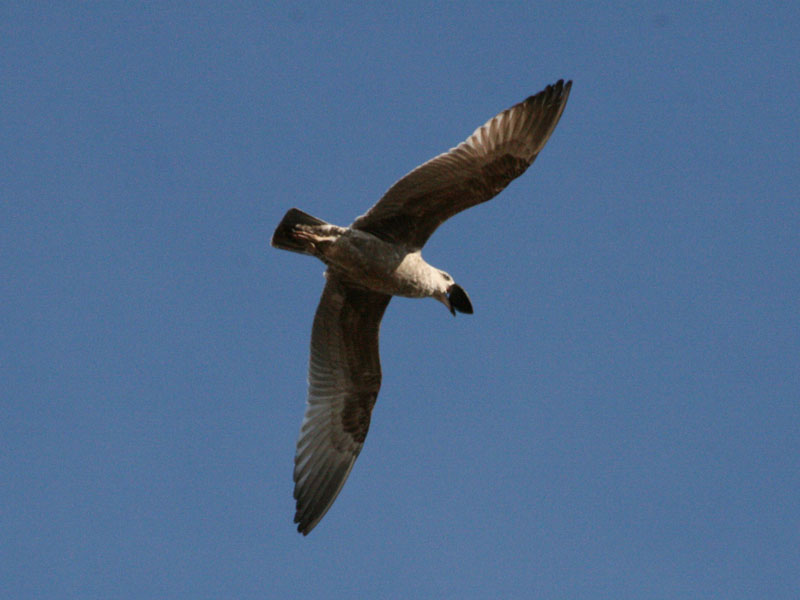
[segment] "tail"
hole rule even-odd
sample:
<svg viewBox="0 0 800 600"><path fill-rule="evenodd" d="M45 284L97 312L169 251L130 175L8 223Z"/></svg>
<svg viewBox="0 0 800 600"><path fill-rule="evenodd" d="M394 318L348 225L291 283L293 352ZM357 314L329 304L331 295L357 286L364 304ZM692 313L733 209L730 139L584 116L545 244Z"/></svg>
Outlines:
<svg viewBox="0 0 800 600"><path fill-rule="evenodd" d="M296 235L297 231L296 226L300 225L311 226L329 225L324 221L316 218L296 208L292 208L286 213L273 234L271 241L271 246L281 249L307 254L314 254L308 240Z"/></svg>

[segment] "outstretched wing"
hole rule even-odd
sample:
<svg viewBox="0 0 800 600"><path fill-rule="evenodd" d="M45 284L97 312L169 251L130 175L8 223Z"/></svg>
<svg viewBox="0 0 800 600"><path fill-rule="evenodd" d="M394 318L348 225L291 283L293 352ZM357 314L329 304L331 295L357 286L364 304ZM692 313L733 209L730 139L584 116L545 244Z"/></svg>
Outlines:
<svg viewBox="0 0 800 600"><path fill-rule="evenodd" d="M413 250L421 249L430 236L442 222L461 211L493 198L531 165L549 138L557 124L567 102L572 82L560 80L555 84L501 113L476 130L465 142L418 167L394 184L377 204L353 223L351 227L371 233L387 241L403 244Z"/></svg>
<svg viewBox="0 0 800 600"><path fill-rule="evenodd" d="M362 447L369 427L370 417L381 383L381 373L378 344L380 323L391 296L350 286L328 270L327 281L315 317L312 332L307 405L297 445L294 472L296 508L295 520L299 533L308 534L324 516L343 486Z"/></svg>

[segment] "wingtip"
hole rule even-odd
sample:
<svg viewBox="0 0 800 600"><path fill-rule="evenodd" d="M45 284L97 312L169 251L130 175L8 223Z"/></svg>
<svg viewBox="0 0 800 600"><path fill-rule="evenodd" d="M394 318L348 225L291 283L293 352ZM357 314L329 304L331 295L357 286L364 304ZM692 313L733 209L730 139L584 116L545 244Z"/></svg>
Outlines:
<svg viewBox="0 0 800 600"><path fill-rule="evenodd" d="M572 84L572 80L560 79L554 83L547 85L544 89L537 93L530 96L520 104L532 104L544 108L558 106L564 107L569 96Z"/></svg>
<svg viewBox="0 0 800 600"><path fill-rule="evenodd" d="M297 525L297 531L305 537L318 525L324 515L328 509L316 518L310 519L306 516L301 516L299 511L296 513L294 521Z"/></svg>
<svg viewBox="0 0 800 600"><path fill-rule="evenodd" d="M319 521L312 522L307 519L302 517L300 509L295 512L294 523L297 525L296 530L305 537L311 532Z"/></svg>
<svg viewBox="0 0 800 600"><path fill-rule="evenodd" d="M563 102L565 102L570 92L572 85L572 80L559 79L556 83L547 86L545 95L549 97L558 98Z"/></svg>

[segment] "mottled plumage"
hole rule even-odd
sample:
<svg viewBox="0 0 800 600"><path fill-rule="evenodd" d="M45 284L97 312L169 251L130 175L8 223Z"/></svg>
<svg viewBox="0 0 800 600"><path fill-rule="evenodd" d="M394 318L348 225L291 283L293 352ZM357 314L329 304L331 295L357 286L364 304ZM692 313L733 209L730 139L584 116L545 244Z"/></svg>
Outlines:
<svg viewBox="0 0 800 600"><path fill-rule="evenodd" d="M446 273L423 261L420 250L439 225L458 212L493 198L531 165L558 123L569 96L571 82L560 81L491 119L461 144L419 166L393 185L379 202L347 228L332 225L296 209L289 210L273 234L272 246L319 257L327 266L325 287L313 322L307 406L297 446L294 471L296 508L295 520L301 533L308 534L330 508L347 478L362 447L381 382L378 340L381 319L392 296L432 297L444 303L451 312L472 313L472 305L465 291Z"/></svg>

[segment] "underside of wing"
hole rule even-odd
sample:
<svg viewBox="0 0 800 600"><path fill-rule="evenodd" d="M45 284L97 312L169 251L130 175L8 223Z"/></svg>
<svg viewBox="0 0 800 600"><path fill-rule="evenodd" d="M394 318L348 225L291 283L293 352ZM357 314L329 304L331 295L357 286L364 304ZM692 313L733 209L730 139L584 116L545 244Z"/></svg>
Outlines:
<svg viewBox="0 0 800 600"><path fill-rule="evenodd" d="M381 384L381 374L378 343L380 322L391 296L361 289L343 282L329 271L326 275L327 281L315 316L312 333L307 406L297 445L294 473L296 508L295 520L301 533L308 534L324 516L343 486L361 449L368 430L371 413Z"/></svg>
<svg viewBox="0 0 800 600"><path fill-rule="evenodd" d="M466 140L455 148L432 159L412 171L393 185L378 203L353 223L352 227L369 232L387 241L404 244L411 249L420 249L435 230L445 220L463 210L493 198L531 165L553 132L565 107L571 87L571 81L566 83L561 80L539 93L499 114L478 129Z"/></svg>

